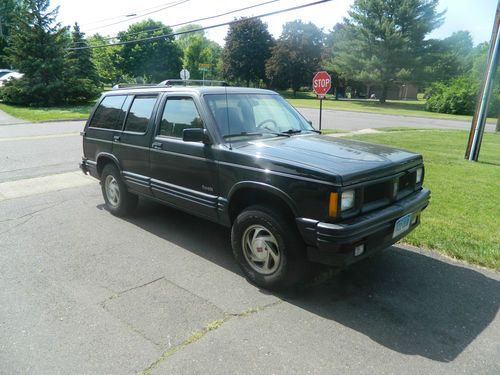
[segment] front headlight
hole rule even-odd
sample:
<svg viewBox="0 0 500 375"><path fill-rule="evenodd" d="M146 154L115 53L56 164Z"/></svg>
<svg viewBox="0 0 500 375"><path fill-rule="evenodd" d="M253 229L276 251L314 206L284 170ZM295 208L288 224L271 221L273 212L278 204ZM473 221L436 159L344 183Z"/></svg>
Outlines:
<svg viewBox="0 0 500 375"><path fill-rule="evenodd" d="M354 207L355 199L355 191L353 190L349 190L342 192L341 201L341 211L346 211L353 208Z"/></svg>
<svg viewBox="0 0 500 375"><path fill-rule="evenodd" d="M423 168L421 167L416 170L416 183L417 185L422 183L423 173Z"/></svg>

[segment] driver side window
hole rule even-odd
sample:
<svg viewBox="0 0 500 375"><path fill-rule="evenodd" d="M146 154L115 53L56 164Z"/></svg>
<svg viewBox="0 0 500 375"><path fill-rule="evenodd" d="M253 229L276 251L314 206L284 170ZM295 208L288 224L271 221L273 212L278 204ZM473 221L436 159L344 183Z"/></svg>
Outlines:
<svg viewBox="0 0 500 375"><path fill-rule="evenodd" d="M184 97L176 97L174 98L167 98L162 117L159 135L161 136L182 138L184 129L191 128L203 128L203 123L192 98Z"/></svg>

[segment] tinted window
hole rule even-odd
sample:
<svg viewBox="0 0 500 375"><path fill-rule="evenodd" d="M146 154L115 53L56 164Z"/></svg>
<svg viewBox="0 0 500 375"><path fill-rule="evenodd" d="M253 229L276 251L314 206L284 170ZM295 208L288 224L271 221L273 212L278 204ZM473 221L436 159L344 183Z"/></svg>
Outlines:
<svg viewBox="0 0 500 375"><path fill-rule="evenodd" d="M110 129L117 129L121 127L119 123L120 116L122 113L122 106L125 100L126 96L106 96L99 105L95 112L90 124L90 127Z"/></svg>
<svg viewBox="0 0 500 375"><path fill-rule="evenodd" d="M137 96L134 100L131 106L126 120L125 127L125 131L130 131L134 132L145 133L147 129L157 98L156 96Z"/></svg>
<svg viewBox="0 0 500 375"><path fill-rule="evenodd" d="M209 108L212 113L218 127L220 133L225 137L231 137L238 136L245 137L247 133L250 136L270 136L278 132L310 132L314 130L311 125L307 123L297 111L286 102L283 98L278 95L270 94L231 94L227 95L215 94L210 94L204 96Z"/></svg>
<svg viewBox="0 0 500 375"><path fill-rule="evenodd" d="M182 138L183 130L187 128L202 128L202 122L200 116L192 99L190 98L169 98L166 103L163 114L160 129L160 135L176 137Z"/></svg>

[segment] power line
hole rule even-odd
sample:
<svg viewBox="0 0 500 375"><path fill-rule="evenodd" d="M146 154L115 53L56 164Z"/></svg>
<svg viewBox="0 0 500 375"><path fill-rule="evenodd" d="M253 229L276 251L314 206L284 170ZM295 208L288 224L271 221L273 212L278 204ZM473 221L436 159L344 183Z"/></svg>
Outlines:
<svg viewBox="0 0 500 375"><path fill-rule="evenodd" d="M97 24L104 22L122 18L127 17L129 17L129 14L136 14L139 13L148 11L165 6L172 4L178 1L178 0L167 3L164 3L156 6L144 9L124 15L111 17L104 19L99 20L84 24L80 25L83 26L87 26Z"/></svg>
<svg viewBox="0 0 500 375"><path fill-rule="evenodd" d="M102 26L97 27L89 29L86 31L102 29L111 26L139 18L165 10L182 4L187 2L191 0L180 0L182 1L177 1L169 5L153 11L139 15L133 17L129 17L126 19Z"/></svg>
<svg viewBox="0 0 500 375"><path fill-rule="evenodd" d="M123 45L146 42L175 36L180 35L211 29L223 26L235 24L240 22L253 19L265 17L287 12L312 6L332 1L333 0L321 0L315 2L301 5L276 11L271 12L262 14L255 16L248 17L242 20L235 20L214 25L199 28L187 31L178 32L151 37L128 41L113 43L102 45L95 46L75 47L67 48L67 50L75 50L92 49L103 48L112 46Z"/></svg>
<svg viewBox="0 0 500 375"><path fill-rule="evenodd" d="M172 25L167 25L169 26L155 28L133 33L127 33L127 36L131 36L140 34L146 32L152 32L165 29L166 28L172 28L207 20L222 17L231 14L262 6L265 5L276 2L281 0L272 0L242 8L215 15L205 17L176 24ZM118 38L118 36L114 36L112 37L107 37L101 40L110 40ZM83 42L77 42L80 43L85 43Z"/></svg>

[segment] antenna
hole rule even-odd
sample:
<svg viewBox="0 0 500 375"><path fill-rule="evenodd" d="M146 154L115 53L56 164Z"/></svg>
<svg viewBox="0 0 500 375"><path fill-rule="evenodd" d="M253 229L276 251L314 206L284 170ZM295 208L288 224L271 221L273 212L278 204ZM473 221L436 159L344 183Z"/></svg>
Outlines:
<svg viewBox="0 0 500 375"><path fill-rule="evenodd" d="M228 100L227 87L228 86L224 86L225 91L226 109L227 124L228 130L228 135L230 135L232 134L230 130L229 110ZM229 143L229 149L232 150L232 145L230 140ZM231 137L228 138L231 139Z"/></svg>

